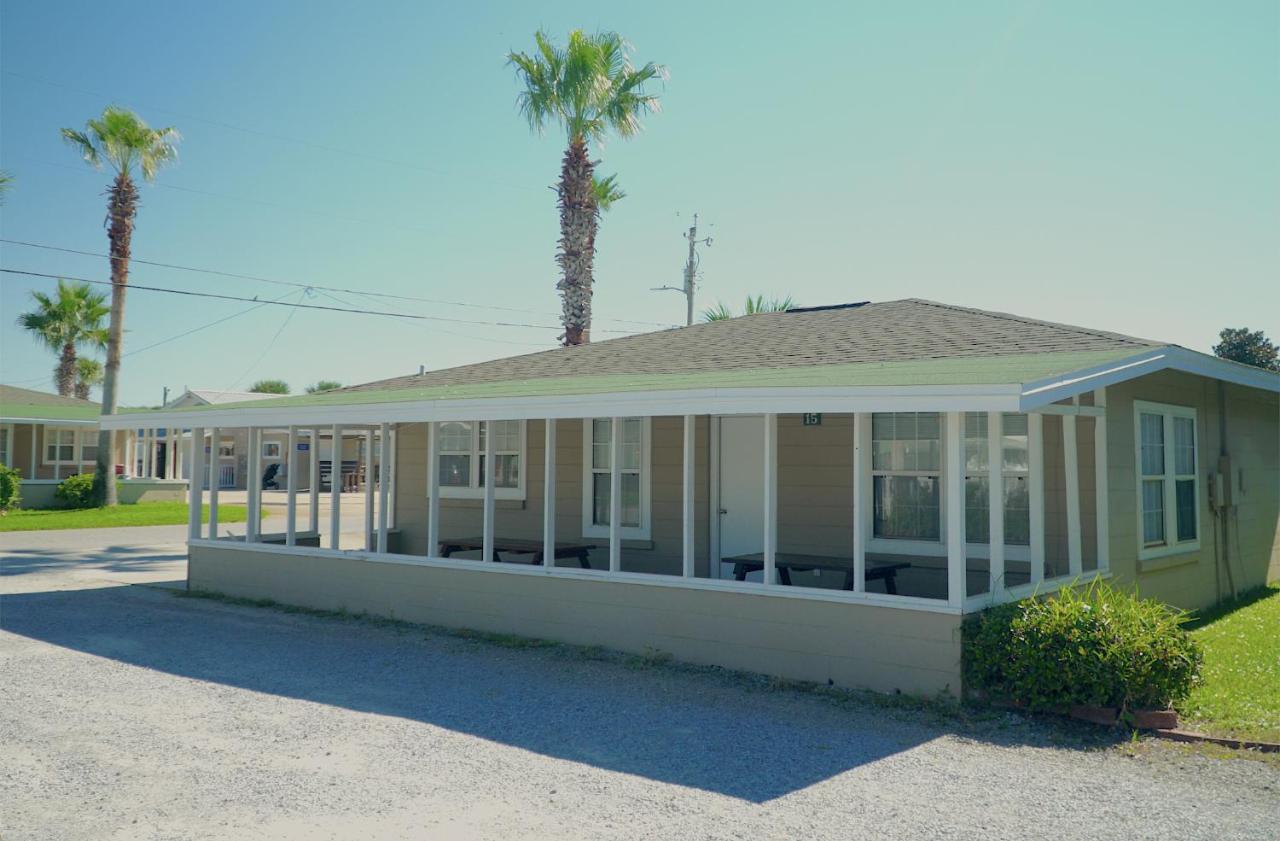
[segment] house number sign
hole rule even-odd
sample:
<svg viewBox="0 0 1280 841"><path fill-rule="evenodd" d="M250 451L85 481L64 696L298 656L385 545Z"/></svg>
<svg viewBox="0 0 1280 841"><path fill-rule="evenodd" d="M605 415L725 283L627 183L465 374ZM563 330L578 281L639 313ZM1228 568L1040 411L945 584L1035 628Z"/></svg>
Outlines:
<svg viewBox="0 0 1280 841"><path fill-rule="evenodd" d="M802 417L803 419L803 426L820 426L822 423L822 413L804 413Z"/></svg>

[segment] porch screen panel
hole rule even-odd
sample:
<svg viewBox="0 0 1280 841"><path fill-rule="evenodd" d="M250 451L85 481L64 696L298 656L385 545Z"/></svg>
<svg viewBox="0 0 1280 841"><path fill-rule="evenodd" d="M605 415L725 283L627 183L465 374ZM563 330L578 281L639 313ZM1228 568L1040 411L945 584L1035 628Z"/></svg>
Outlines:
<svg viewBox="0 0 1280 841"><path fill-rule="evenodd" d="M1002 466L1004 497L1004 541L1006 545L1027 546L1030 542L1029 454L1027 417L1023 414L1005 413L1002 417ZM965 453L966 539L968 543L989 544L988 477L988 421L986 413L965 413Z"/></svg>
<svg viewBox="0 0 1280 841"><path fill-rule="evenodd" d="M444 487L469 487L471 483L471 475L473 432L472 422L454 421L440 423L437 428L439 459L439 486Z"/></svg>
<svg viewBox="0 0 1280 841"><path fill-rule="evenodd" d="M621 527L638 528L641 524L642 513L641 496L641 474L643 431L641 418L627 418L622 421L622 436L618 448L621 491ZM611 493L610 469L610 447L612 432L611 418L597 418L592 420L591 462L592 480L592 524L607 527L610 523Z"/></svg>
<svg viewBox="0 0 1280 841"><path fill-rule="evenodd" d="M879 538L939 541L941 534L940 500L941 436L940 416L936 413L875 413L872 417L873 534Z"/></svg>
<svg viewBox="0 0 1280 841"><path fill-rule="evenodd" d="M486 424L480 424L477 456L479 463L479 486L483 487L490 473L494 476L495 488L518 488L520 478L521 426L519 421L494 421ZM493 426L494 442L494 467L491 472L484 463L487 431L490 426Z"/></svg>

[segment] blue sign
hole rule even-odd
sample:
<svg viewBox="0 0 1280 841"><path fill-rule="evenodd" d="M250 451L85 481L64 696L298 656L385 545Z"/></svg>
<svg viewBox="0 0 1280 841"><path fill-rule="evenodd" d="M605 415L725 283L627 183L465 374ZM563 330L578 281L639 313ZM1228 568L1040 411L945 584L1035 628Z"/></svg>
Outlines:
<svg viewBox="0 0 1280 841"><path fill-rule="evenodd" d="M297 445L297 450L300 452L305 452L309 451L309 443L303 442L299 442Z"/></svg>

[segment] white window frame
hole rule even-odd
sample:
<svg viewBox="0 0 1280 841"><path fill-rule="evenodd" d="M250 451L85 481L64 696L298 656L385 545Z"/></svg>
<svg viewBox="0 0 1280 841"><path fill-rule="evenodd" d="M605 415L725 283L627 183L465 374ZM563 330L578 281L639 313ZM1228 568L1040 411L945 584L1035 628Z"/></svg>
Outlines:
<svg viewBox="0 0 1280 841"><path fill-rule="evenodd" d="M1204 437L1198 423L1197 409L1191 407L1134 400L1133 407L1134 441L1136 492L1136 509L1138 556L1140 561L1200 551L1202 527L1200 504L1203 499L1200 472L1200 453ZM1143 482L1160 478L1163 484L1165 540L1162 544L1146 545L1144 541L1143 504ZM1162 416L1164 439L1164 472L1159 477L1143 475L1141 417L1145 414ZM1178 481L1193 480L1196 536L1193 540L1177 541L1176 485ZM1192 421L1195 436L1193 474L1177 474L1176 469L1174 418L1186 418Z"/></svg>
<svg viewBox="0 0 1280 841"><path fill-rule="evenodd" d="M955 445L948 440L946 432L946 413L921 410L912 414L934 414L938 415L940 448L938 470L883 470L874 468L874 414L900 414L896 412L868 413L869 429L866 440L869 448L865 461L866 478L865 483L868 512L866 523L868 537L866 551L883 554L914 555L937 557L946 557L947 516L947 474L946 470L948 447ZM937 540L885 537L874 535L874 480L876 476L936 476L939 484L939 536ZM963 440L958 445L963 447Z"/></svg>
<svg viewBox="0 0 1280 841"><path fill-rule="evenodd" d="M218 455L220 459L233 459L236 457L235 446L235 439L231 437L222 437L219 442ZM231 451L223 453L224 448Z"/></svg>
<svg viewBox="0 0 1280 841"><path fill-rule="evenodd" d="M651 454L652 420L651 416L640 416L641 426L640 489L641 517L639 527L618 526L619 538L633 540L649 540L651 536L651 489L652 467ZM583 418L582 423L582 536L593 538L610 538L610 526L593 523L593 476L595 472L593 466L592 449L595 420L611 420L608 418ZM629 416L625 420L637 417Z"/></svg>
<svg viewBox="0 0 1280 841"><path fill-rule="evenodd" d="M0 463L7 467L12 467L14 451L14 439L15 433L13 424L0 424L0 432L3 436L4 443L4 447L0 449Z"/></svg>
<svg viewBox="0 0 1280 841"><path fill-rule="evenodd" d="M41 442L41 464L45 466L78 466L95 463L97 439L96 435L91 435L91 442L85 443L85 430L92 432L92 427L86 427L44 425L42 429ZM71 436L72 455L70 459L48 459L50 442L49 437L51 431L60 434L64 432ZM81 429L81 458L78 463L75 458L75 434L77 429ZM87 448L94 448L94 457L86 457L83 451ZM64 446L59 441L51 442L58 447Z"/></svg>
<svg viewBox="0 0 1280 841"><path fill-rule="evenodd" d="M282 461L282 455L284 448L283 442L278 441L261 441L261 459L271 461ZM268 450L274 447L274 454Z"/></svg>
<svg viewBox="0 0 1280 841"><path fill-rule="evenodd" d="M459 421L471 424L471 443L469 452L469 481L467 486L453 486L439 485L440 498L484 499L484 488L480 483L480 461L484 454L480 444L480 432L482 421ZM516 487L494 487L494 499L524 501L526 497L526 481L528 469L527 447L527 421L518 419L519 431L519 447L517 451L495 449L495 456L515 454L520 459ZM436 462L431 469L438 471L440 456L462 454L463 451L445 451L437 447ZM436 441L440 440L440 421L435 426Z"/></svg>

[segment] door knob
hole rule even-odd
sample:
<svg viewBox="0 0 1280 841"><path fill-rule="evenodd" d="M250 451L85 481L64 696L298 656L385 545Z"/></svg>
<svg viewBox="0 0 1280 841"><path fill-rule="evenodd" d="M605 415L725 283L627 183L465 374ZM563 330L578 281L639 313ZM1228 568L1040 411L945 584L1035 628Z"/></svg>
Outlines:
<svg viewBox="0 0 1280 841"><path fill-rule="evenodd" d="M724 515L728 513L727 509L721 508L720 508L718 512L720 515Z"/></svg>

